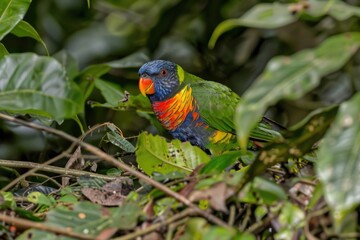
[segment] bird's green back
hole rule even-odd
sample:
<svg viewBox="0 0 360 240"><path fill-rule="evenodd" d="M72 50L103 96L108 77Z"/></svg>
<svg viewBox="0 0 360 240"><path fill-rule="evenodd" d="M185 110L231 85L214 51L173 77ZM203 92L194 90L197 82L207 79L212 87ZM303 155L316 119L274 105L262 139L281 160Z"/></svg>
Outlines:
<svg viewBox="0 0 360 240"><path fill-rule="evenodd" d="M211 127L224 132L235 133L234 115L236 110L236 107L242 98L226 86L218 82L208 81L194 75L184 72L184 79L183 84L188 85L192 88L194 98L195 98L198 104L200 115L205 122ZM281 134L271 129L268 125L260 123L252 132L250 136L252 139L262 141L270 141Z"/></svg>

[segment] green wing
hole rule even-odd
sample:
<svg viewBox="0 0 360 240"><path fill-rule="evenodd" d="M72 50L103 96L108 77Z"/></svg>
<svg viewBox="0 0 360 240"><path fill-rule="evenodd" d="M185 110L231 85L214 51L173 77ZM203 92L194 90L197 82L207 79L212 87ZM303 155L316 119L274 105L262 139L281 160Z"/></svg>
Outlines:
<svg viewBox="0 0 360 240"><path fill-rule="evenodd" d="M207 81L193 75L186 73L185 78L185 83L190 85L193 91L193 94L199 106L199 112L204 121L211 127L218 130L235 134L234 115L236 107L240 100L239 96L226 86L216 82L211 81ZM279 132L272 130L272 127L263 120L251 133L250 136L253 140L270 141L277 137L281 136Z"/></svg>
<svg viewBox="0 0 360 240"><path fill-rule="evenodd" d="M236 94L229 88L219 83L210 81L206 81L201 79L194 76L187 77L189 76L186 73L186 79L192 89L194 98L195 98L198 104L200 114L203 119L210 127L226 132L231 132L235 133L235 128L233 118L236 106L240 100L240 97Z"/></svg>

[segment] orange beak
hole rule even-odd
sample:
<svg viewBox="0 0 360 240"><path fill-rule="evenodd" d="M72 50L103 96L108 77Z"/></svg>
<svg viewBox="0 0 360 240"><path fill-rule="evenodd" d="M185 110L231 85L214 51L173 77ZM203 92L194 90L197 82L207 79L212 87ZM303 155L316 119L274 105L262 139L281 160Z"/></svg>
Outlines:
<svg viewBox="0 0 360 240"><path fill-rule="evenodd" d="M154 85L153 81L149 78L140 78L139 83L139 87L140 91L144 96L154 94L155 92Z"/></svg>

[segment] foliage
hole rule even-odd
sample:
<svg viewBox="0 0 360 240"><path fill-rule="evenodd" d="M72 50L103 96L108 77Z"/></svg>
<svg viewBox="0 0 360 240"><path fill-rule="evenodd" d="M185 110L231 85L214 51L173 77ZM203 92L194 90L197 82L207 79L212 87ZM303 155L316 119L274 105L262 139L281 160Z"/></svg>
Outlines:
<svg viewBox="0 0 360 240"><path fill-rule="evenodd" d="M118 236L130 239L145 235L157 239L292 239L359 238L358 226L360 199L359 175L360 163L360 98L359 63L360 29L358 25L360 10L357 1L274 1L209 1L195 2L186 0L166 1L124 1L104 0L82 1L44 0L1 0L0 8L0 159L0 220L3 224L0 229L0 237L7 239L94 239L107 239ZM148 60L157 58L173 60L190 73L227 85L243 96L234 114L239 145L215 145L213 155L188 143L170 139L156 120L148 101L137 89L137 69ZM249 140L249 135L264 114L287 127L281 130L281 137L263 145Z"/></svg>

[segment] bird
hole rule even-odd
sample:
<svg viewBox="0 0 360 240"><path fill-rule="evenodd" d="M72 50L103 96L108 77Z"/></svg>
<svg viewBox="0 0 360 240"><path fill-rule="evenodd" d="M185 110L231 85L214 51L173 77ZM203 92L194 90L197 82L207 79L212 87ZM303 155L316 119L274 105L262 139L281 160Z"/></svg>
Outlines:
<svg viewBox="0 0 360 240"><path fill-rule="evenodd" d="M173 138L178 139L183 142L188 141L193 145L197 146L204 150L208 149L215 144L225 144L236 141L234 118L235 109L241 98L228 87L218 82L205 80L187 72L179 65L170 61L164 60L152 60L142 65L139 70L139 89L141 94L149 98L153 111L161 124L170 134ZM251 137L258 141L270 141L274 136L267 126L259 125L253 132Z"/></svg>

